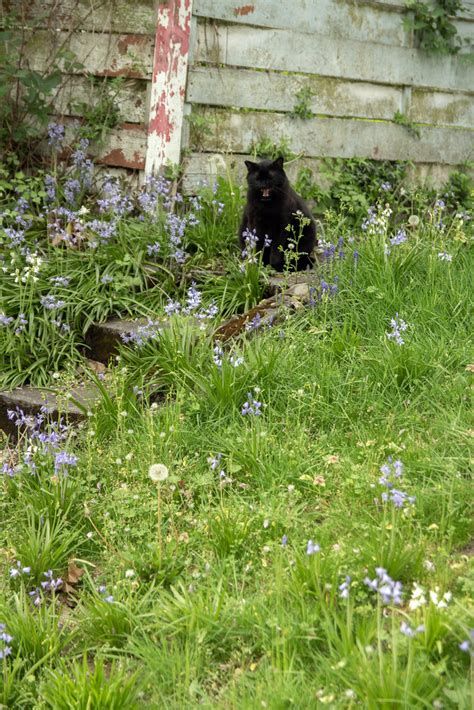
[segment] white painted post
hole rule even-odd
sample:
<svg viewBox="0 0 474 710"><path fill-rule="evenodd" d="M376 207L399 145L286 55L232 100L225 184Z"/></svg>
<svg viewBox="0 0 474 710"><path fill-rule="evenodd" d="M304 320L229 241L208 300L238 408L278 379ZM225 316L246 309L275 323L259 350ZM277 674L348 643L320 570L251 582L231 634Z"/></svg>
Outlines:
<svg viewBox="0 0 474 710"><path fill-rule="evenodd" d="M145 174L156 174L168 164L179 164L183 121L185 94L189 51L192 8L192 0L164 0L159 2L151 93L145 168Z"/></svg>

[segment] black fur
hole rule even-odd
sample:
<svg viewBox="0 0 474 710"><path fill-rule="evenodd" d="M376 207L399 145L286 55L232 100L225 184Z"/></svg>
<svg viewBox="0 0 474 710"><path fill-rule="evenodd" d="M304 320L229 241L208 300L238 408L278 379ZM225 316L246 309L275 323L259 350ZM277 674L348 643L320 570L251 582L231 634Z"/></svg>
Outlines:
<svg viewBox="0 0 474 710"><path fill-rule="evenodd" d="M284 252L288 249L289 239L294 238L300 233L300 224L296 214L297 210L312 221L303 227L302 234L297 247L299 256L297 263L290 267L299 271L312 266L311 253L316 243L316 233L314 221L310 211L303 199L292 189L283 168L283 158L279 157L275 161L264 160L259 163L245 161L248 171L247 179L248 183L247 201L244 211L239 234L242 249L245 248L245 239L241 234L246 230L255 230L258 238L257 251L263 251L263 264L272 266L277 271L283 271L285 263ZM265 235L271 240L271 246L264 246ZM287 225L292 227L291 231L286 230Z"/></svg>

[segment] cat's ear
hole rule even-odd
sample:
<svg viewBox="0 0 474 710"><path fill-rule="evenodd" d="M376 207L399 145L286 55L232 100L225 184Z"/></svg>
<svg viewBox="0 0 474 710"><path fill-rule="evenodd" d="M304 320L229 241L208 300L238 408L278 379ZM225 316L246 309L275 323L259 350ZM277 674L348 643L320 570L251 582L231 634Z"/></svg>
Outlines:
<svg viewBox="0 0 474 710"><path fill-rule="evenodd" d="M258 167L258 164L247 160L244 160L246 167L247 165L248 172L249 174L253 172L255 172Z"/></svg>
<svg viewBox="0 0 474 710"><path fill-rule="evenodd" d="M273 161L272 166L279 170L283 170L284 162L284 158L281 156L279 157Z"/></svg>

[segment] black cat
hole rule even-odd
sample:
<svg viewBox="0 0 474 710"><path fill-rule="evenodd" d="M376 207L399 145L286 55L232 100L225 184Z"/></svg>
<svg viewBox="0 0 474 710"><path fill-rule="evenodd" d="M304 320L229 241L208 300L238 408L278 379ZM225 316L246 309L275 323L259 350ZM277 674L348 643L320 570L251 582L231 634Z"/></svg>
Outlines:
<svg viewBox="0 0 474 710"><path fill-rule="evenodd" d="M247 179L248 183L247 201L244 211L239 234L242 250L246 247L244 232L255 230L257 238L257 251L263 251L263 264L272 266L277 271L283 271L285 266L285 252L291 247L290 240L295 240L302 233L297 245L298 259L289 259L289 269L300 271L312 266L311 252L316 244L316 235L315 224L310 211L304 201L291 187L283 168L283 158L280 157L273 161L267 159L257 163L245 161L248 171ZM310 220L308 224L300 226L302 216ZM290 225L290 232L285 228Z"/></svg>

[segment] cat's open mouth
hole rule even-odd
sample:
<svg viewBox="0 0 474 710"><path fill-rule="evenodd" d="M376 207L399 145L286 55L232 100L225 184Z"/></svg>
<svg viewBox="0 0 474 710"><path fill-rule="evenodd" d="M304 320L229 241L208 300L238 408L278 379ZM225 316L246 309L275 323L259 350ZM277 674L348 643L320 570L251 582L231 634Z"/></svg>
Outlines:
<svg viewBox="0 0 474 710"><path fill-rule="evenodd" d="M263 199L269 199L271 196L271 189L269 188L262 188L261 191L261 195Z"/></svg>

